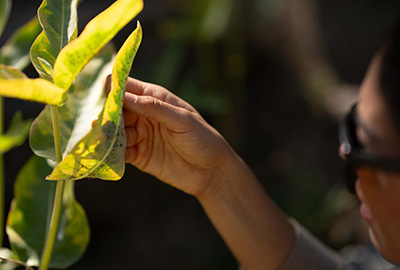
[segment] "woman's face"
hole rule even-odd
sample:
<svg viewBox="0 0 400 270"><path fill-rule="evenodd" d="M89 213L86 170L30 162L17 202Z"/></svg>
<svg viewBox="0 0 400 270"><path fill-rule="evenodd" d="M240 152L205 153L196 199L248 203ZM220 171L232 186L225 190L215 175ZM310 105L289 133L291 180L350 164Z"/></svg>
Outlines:
<svg viewBox="0 0 400 270"><path fill-rule="evenodd" d="M374 244L383 256L393 263L400 264L400 173L395 173L377 169L362 167L357 169L358 179L356 185L357 194L362 203L360 209L361 216L369 223L371 238ZM357 107L357 111L361 124L357 126L357 135L361 143L372 152L384 157L400 160L400 136L396 130L390 116L389 110L380 89L379 80L379 74L380 56L378 55L373 60L364 79L360 92L359 103Z"/></svg>

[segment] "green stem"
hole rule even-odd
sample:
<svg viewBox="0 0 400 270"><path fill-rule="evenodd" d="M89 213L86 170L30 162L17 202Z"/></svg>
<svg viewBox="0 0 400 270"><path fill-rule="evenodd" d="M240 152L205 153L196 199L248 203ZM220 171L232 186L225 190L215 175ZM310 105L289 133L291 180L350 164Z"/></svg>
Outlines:
<svg viewBox="0 0 400 270"><path fill-rule="evenodd" d="M62 206L62 201L64 190L65 185L65 181L57 181L57 185L56 190L50 223L46 241L40 265L39 270L47 270L51 258L52 252L58 229L59 220ZM59 127L58 112L57 107L53 106L50 106L52 115L54 140L56 152L57 159L57 163L61 162L62 156L61 144Z"/></svg>
<svg viewBox="0 0 400 270"><path fill-rule="evenodd" d="M5 190L4 169L4 159L3 154L0 154L0 247L2 247L4 232L3 228L4 222L4 209L5 195L4 188ZM3 97L0 97L0 135L3 134L4 128L4 115L3 117L4 109L4 101Z"/></svg>

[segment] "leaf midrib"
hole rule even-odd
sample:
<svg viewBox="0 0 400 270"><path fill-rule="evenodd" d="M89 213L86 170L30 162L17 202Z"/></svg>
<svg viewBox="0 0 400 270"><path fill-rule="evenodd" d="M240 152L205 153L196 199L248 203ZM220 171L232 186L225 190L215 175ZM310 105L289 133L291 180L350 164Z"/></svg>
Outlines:
<svg viewBox="0 0 400 270"><path fill-rule="evenodd" d="M64 8L65 0L62 0L62 4L60 5L62 5L61 9L62 8L61 12L62 14L61 21L61 25L60 42L60 51L61 51L63 47L63 43L64 27L64 22L65 18L64 13ZM67 39L68 41L68 38Z"/></svg>

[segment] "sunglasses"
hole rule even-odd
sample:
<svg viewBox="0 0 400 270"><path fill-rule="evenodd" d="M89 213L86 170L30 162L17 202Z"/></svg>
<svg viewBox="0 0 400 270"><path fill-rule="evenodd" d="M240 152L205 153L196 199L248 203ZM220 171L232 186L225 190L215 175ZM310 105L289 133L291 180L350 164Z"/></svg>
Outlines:
<svg viewBox="0 0 400 270"><path fill-rule="evenodd" d="M364 166L383 169L389 171L400 172L400 161L386 158L379 156L365 148L360 142L357 136L356 130L357 126L360 122L356 112L357 103L352 106L350 110L343 119L339 127L339 132L340 152L345 158L347 174L345 178L347 188L351 193L355 194L355 185L357 178L356 169Z"/></svg>

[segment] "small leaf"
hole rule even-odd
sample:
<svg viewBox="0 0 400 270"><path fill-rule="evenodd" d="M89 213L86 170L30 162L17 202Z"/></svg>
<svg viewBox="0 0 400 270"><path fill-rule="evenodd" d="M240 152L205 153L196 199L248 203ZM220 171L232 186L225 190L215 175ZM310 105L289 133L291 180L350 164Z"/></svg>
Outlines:
<svg viewBox="0 0 400 270"><path fill-rule="evenodd" d="M76 89L74 93L69 95L68 99L64 105L58 108L61 142L61 146L64 156L71 150L73 146L89 133L93 121L97 118L103 107L105 101L104 86L104 78L112 72L112 62L114 58L114 48L111 46L106 46L80 73L77 77L76 82ZM54 144L51 113L49 107L47 106L33 122L30 135L30 146L36 155L49 159L56 160L56 156L54 148Z"/></svg>
<svg viewBox="0 0 400 270"><path fill-rule="evenodd" d="M16 68L0 64L0 79L28 79L27 77L24 73L17 69Z"/></svg>
<svg viewBox="0 0 400 270"><path fill-rule="evenodd" d="M0 0L0 35L2 34L10 14L11 8L11 0Z"/></svg>
<svg viewBox="0 0 400 270"><path fill-rule="evenodd" d="M30 57L33 65L39 74L41 78L43 78L49 81L53 81L53 68L57 54L56 50L52 48L50 44L44 31L42 31L36 39L32 45L30 52Z"/></svg>
<svg viewBox="0 0 400 270"><path fill-rule="evenodd" d="M65 95L66 95L64 90L45 80L41 79L29 79L21 72L11 67L0 64L0 96L23 99L26 100L33 101L55 105L60 105L63 103Z"/></svg>
<svg viewBox="0 0 400 270"><path fill-rule="evenodd" d="M104 109L99 118L95 123L91 132L78 143L74 147L68 154L56 167L47 179L50 180L75 180L90 177L94 177L106 180L119 180L122 176L124 172L124 160L123 156L126 145L126 139L124 131L124 124L122 114L122 107L126 84L132 63L140 44L142 36L142 32L139 22L138 27L128 38L123 45L118 53L113 67L112 78L112 88L107 98Z"/></svg>
<svg viewBox="0 0 400 270"><path fill-rule="evenodd" d="M44 30L51 47L54 48L55 54L56 57L61 50L76 36L73 35L77 33L77 0L44 0L38 10L38 17L43 29Z"/></svg>
<svg viewBox="0 0 400 270"><path fill-rule="evenodd" d="M8 129L4 134L0 135L0 154L4 153L15 147L22 145L26 139L28 135L30 126L33 121L30 120L23 121L21 112L17 112L12 119L10 125Z"/></svg>
<svg viewBox="0 0 400 270"><path fill-rule="evenodd" d="M0 54L2 58L1 63L14 67L18 69L23 70L30 62L29 51L33 42L38 34L40 33L41 29L40 25L36 17L35 17L16 31L5 44L1 49Z"/></svg>
<svg viewBox="0 0 400 270"><path fill-rule="evenodd" d="M56 183L43 180L47 174L51 172L51 168L47 164L46 160L33 156L21 170L17 177L14 188L15 194L8 217L6 230L13 250L18 259L32 266L38 266L39 261L43 250L47 229L49 225L49 211L52 207L53 197ZM63 198L63 202L60 219L60 223L50 263L50 267L59 268L67 268L78 260L84 252L88 244L90 232L87 217L84 210L79 203L75 200L74 191L74 182L70 181L66 183Z"/></svg>
<svg viewBox="0 0 400 270"><path fill-rule="evenodd" d="M142 0L121 0L117 1L107 9L89 22L79 37L67 45L60 53L56 60L53 76L55 84L61 88L68 89L79 72L100 49L107 43L130 21L142 10L143 6Z"/></svg>

